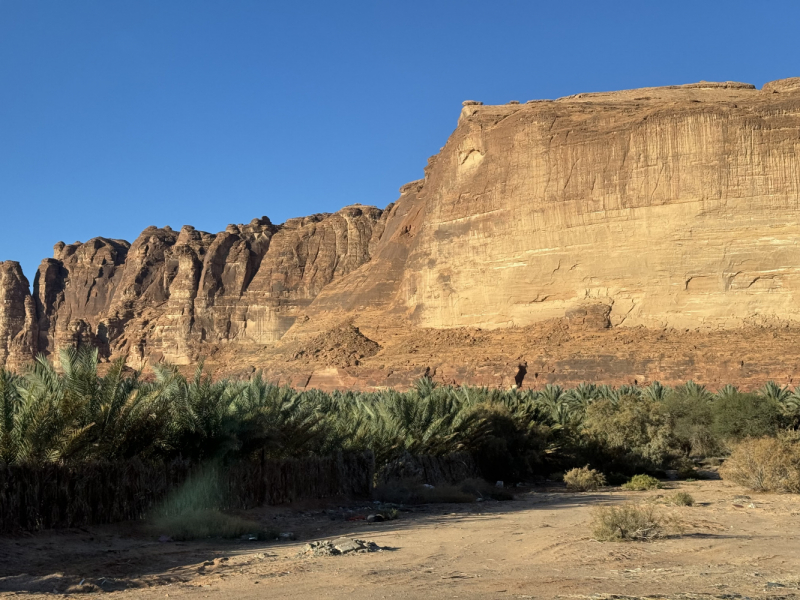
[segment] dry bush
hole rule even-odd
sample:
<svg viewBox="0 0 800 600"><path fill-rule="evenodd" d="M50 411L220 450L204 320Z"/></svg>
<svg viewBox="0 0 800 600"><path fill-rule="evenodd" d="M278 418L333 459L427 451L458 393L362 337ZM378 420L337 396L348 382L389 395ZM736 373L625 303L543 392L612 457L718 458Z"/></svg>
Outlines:
<svg viewBox="0 0 800 600"><path fill-rule="evenodd" d="M636 474L629 481L621 486L624 489L634 491L642 491L655 489L659 489L661 485L658 479L649 475L643 474Z"/></svg>
<svg viewBox="0 0 800 600"><path fill-rule="evenodd" d="M800 437L795 433L776 438L768 437L744 440L737 445L719 471L722 478L732 481L755 491L800 493Z"/></svg>
<svg viewBox="0 0 800 600"><path fill-rule="evenodd" d="M642 504L626 503L624 504L597 507L593 512L592 529L594 538L599 541L647 541L662 537L669 531L680 529L678 521L673 517L662 514L653 504Z"/></svg>
<svg viewBox="0 0 800 600"><path fill-rule="evenodd" d="M692 506L694 503L694 499L688 492L679 491L670 495L665 499L667 503L677 506Z"/></svg>
<svg viewBox="0 0 800 600"><path fill-rule="evenodd" d="M570 491L594 491L606 484L605 476L601 473L586 466L581 468L574 468L564 474L564 481Z"/></svg>

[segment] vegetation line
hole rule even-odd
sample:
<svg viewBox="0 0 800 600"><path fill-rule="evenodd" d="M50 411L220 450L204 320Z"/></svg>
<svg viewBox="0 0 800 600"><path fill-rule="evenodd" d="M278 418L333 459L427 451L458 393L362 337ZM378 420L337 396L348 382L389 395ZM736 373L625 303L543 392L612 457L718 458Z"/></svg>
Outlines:
<svg viewBox="0 0 800 600"><path fill-rule="evenodd" d="M605 474L610 484L632 475L674 469L687 473L693 469L693 458L726 454L737 442L752 437L775 436L787 429L796 430L800 421L800 393L768 382L758 393L743 393L728 385L714 393L692 382L672 389L661 385L612 387L587 383L568 390L552 384L541 390L501 390L484 388L440 386L422 378L411 391L341 392L301 391L268 383L259 371L249 381L213 380L199 365L193 378L186 378L170 365L156 365L152 382L126 370L122 361L114 363L105 376L99 376L97 353L89 350L62 352L60 370L42 358L22 377L0 370L0 462L8 464L65 463L136 458L146 461L179 458L197 463L257 457L268 458L330 456L339 451L374 451L378 468L405 455L472 453L484 477L511 481L589 466Z"/></svg>

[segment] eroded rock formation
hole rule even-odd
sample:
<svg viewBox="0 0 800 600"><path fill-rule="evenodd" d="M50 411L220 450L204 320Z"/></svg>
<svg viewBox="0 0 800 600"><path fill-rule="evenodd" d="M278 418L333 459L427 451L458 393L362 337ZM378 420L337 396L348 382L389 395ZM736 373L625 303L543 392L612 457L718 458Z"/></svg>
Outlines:
<svg viewBox="0 0 800 600"><path fill-rule="evenodd" d="M400 199L383 210L359 205L274 226L266 217L213 235L185 227L181 230L149 228L133 243L97 238L84 244L56 245L54 258L42 262L30 297L16 263L1 263L0 364L17 365L36 352L54 354L62 347L79 344L96 345L104 357L127 356L132 364L165 360L186 365L206 355L222 369L237 373L262 367L297 385L401 385L426 372L448 379L506 385L525 362L540 381L621 380L684 377L749 381L759 378L793 379L800 353L785 355L791 344L775 343L784 352L779 373L769 348L749 359L747 375L730 336L794 335L800 320L800 77L768 83L761 91L746 83L707 83L571 96L557 100L491 106L465 101L456 129L439 154L429 160L424 179L402 186ZM710 355L706 366L684 363L670 341L680 334ZM529 336L555 343L542 332L566 329L570 344L536 349ZM589 347L604 337L644 346L632 353ZM452 329L451 339L438 350L420 336L435 338ZM713 355L726 356L724 373Z"/></svg>
<svg viewBox="0 0 800 600"><path fill-rule="evenodd" d="M17 263L3 263L3 292L7 298L2 313L5 350L15 364L39 351L57 358L60 348L83 345L97 346L103 358L126 356L132 365L163 360L185 365L232 342L259 344L277 342L325 285L346 275L370 259L369 247L383 229L382 211L371 207L352 206L335 213L295 219L276 227L265 217L244 225L229 225L226 230L214 235L186 226L178 233L169 228L147 227L134 243L97 237L85 243L56 244L53 259L44 259L36 275L32 298Z"/></svg>
<svg viewBox="0 0 800 600"><path fill-rule="evenodd" d="M35 307L29 292L29 283L23 273L19 263L12 261L0 262L0 366L4 365L12 369L18 368L31 360L37 348L37 328Z"/></svg>

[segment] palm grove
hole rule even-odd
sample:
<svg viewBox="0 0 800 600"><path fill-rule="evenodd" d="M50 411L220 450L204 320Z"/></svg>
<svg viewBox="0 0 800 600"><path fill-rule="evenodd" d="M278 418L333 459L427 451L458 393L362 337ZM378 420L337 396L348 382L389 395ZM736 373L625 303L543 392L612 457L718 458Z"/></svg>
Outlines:
<svg viewBox="0 0 800 600"><path fill-rule="evenodd" d="M199 366L193 378L184 377L174 366L157 365L152 379L126 369L123 361L114 362L103 377L98 372L98 353L88 350L62 352L59 370L42 357L22 376L0 370L0 462L7 464L81 464L93 461L124 460L161 461L179 458L197 463L243 459L258 455L272 458L326 456L341 450L373 451L378 467L404 455L443 455L455 452L471 452L485 478L515 481L559 472L585 464L604 472L611 483L637 473L658 473L671 468L688 475L693 473L693 459L723 455L747 438L797 439L791 433L800 425L800 393L769 382L757 393L742 393L729 384L714 393L692 382L672 389L661 385L611 387L586 383L569 390L551 384L540 390L505 390L471 387L438 386L424 378L410 391L341 392L301 391L270 384L260 372L247 381L214 379Z"/></svg>

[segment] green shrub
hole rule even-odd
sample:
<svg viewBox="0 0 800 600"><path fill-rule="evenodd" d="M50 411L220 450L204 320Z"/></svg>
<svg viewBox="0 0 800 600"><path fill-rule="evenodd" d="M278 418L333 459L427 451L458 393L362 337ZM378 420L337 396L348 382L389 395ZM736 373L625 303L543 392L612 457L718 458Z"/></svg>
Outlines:
<svg viewBox="0 0 800 600"><path fill-rule="evenodd" d="M616 402L610 399L599 400L588 407L584 421L584 432L593 440L599 444L599 448L613 459L605 470L641 471L646 470L651 471L663 467L674 454L675 443L667 412L661 402L644 397L625 395Z"/></svg>
<svg viewBox="0 0 800 600"><path fill-rule="evenodd" d="M657 478L644 474L638 474L634 476L626 483L621 486L624 489L634 491L641 491L658 489L662 486Z"/></svg>
<svg viewBox="0 0 800 600"><path fill-rule="evenodd" d="M723 478L737 483L755 491L800 493L800 438L796 432L791 434L785 434L777 438L768 437L744 440L735 446L730 456L720 469L720 474Z"/></svg>
<svg viewBox="0 0 800 600"><path fill-rule="evenodd" d="M732 442L739 441L746 438L773 435L779 430L781 412L777 402L771 398L755 394L746 394L737 392L717 398L712 404L713 414L713 431L720 439Z"/></svg>
<svg viewBox="0 0 800 600"><path fill-rule="evenodd" d="M688 493L683 491L679 491L670 495L665 499L667 503L672 504L678 506L693 506L694 502L694 498Z"/></svg>
<svg viewBox="0 0 800 600"><path fill-rule="evenodd" d="M564 474L564 481L570 491L593 491L598 489L606 484L605 476L601 473L586 466L585 467L572 469Z"/></svg>
<svg viewBox="0 0 800 600"><path fill-rule="evenodd" d="M602 506L594 509L592 517L592 525L593 537L599 541L649 541L663 536L670 528L677 528L677 522L661 514L653 504L641 504L627 503L619 505Z"/></svg>
<svg viewBox="0 0 800 600"><path fill-rule="evenodd" d="M713 398L710 394L703 394L691 393L691 389L685 386L668 393L664 401L664 407L670 419L675 442L686 456L709 456L719 453L720 449L719 441L712 428L714 417L712 406Z"/></svg>

